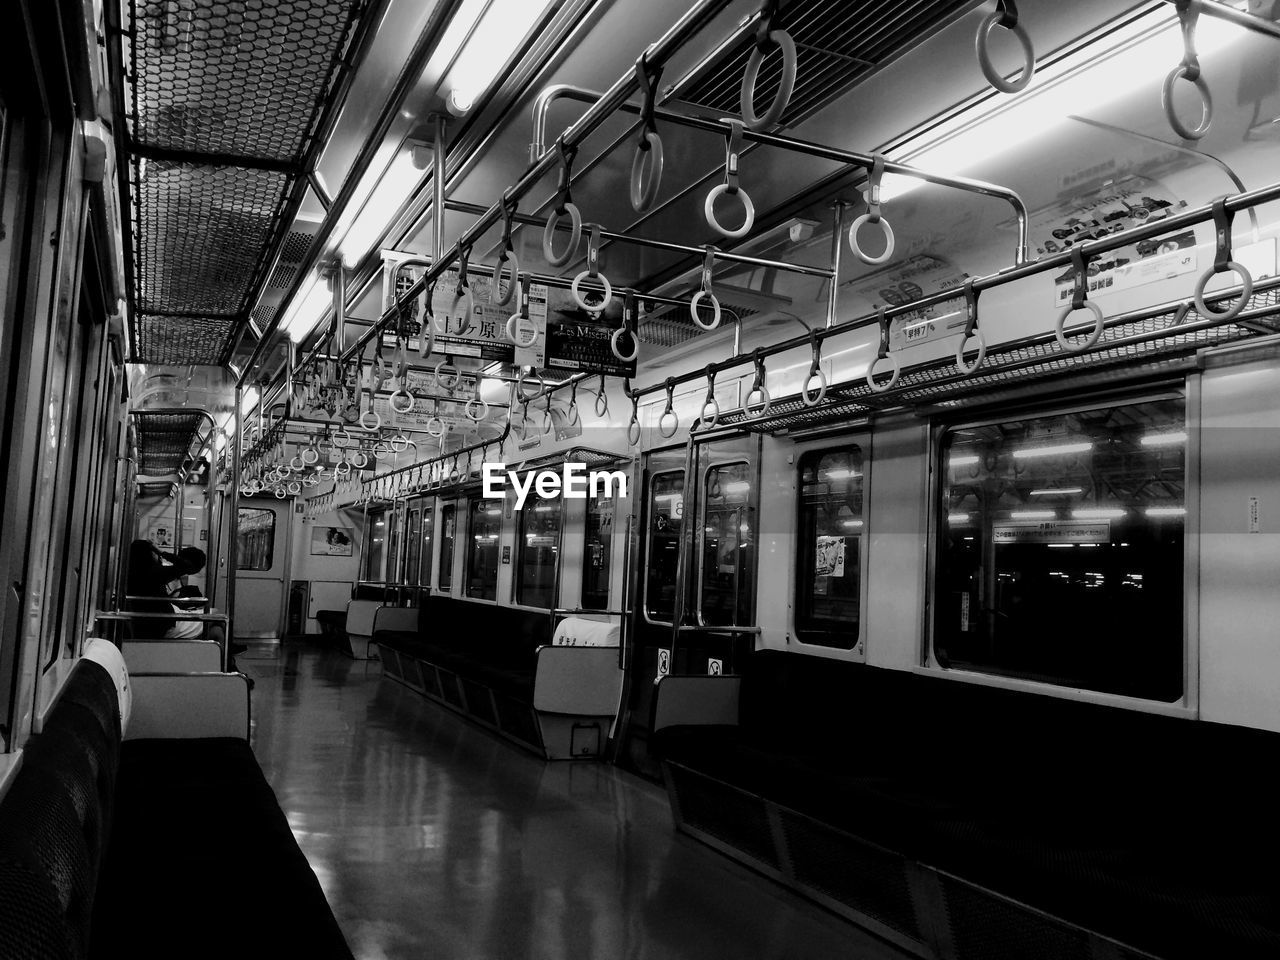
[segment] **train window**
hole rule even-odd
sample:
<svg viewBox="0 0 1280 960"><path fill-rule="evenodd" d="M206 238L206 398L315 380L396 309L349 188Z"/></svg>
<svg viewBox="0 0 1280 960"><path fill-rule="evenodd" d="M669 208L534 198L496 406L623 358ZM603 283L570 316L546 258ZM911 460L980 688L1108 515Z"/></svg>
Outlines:
<svg viewBox="0 0 1280 960"><path fill-rule="evenodd" d="M800 514L797 563L797 587L795 626L798 638L805 643L851 650L858 642L860 621L861 547L863 524L863 473L860 447L853 445L838 449L806 452L800 459Z"/></svg>
<svg viewBox="0 0 1280 960"><path fill-rule="evenodd" d="M706 625L743 625L752 623L755 522L751 505L752 483L748 463L740 462L713 466L706 471L705 480L701 560L699 583L700 597L699 610Z"/></svg>
<svg viewBox="0 0 1280 960"><path fill-rule="evenodd" d="M480 599L495 600L498 566L498 539L501 521L502 507L498 502L477 497L469 502L469 526L470 538L467 545L467 569L466 596Z"/></svg>
<svg viewBox="0 0 1280 960"><path fill-rule="evenodd" d="M670 623L674 614L680 534L684 502L684 478L682 472L673 472L655 474L651 481L648 520L649 529L645 602L646 614L650 620Z"/></svg>
<svg viewBox="0 0 1280 960"><path fill-rule="evenodd" d="M1185 401L1176 397L1035 418L952 429L943 437L940 531L934 587L933 649L942 666L1166 702L1177 700L1183 693L1183 553L1185 502Z"/></svg>
<svg viewBox="0 0 1280 960"><path fill-rule="evenodd" d="M275 531L275 512L269 509L255 508L240 508L238 512L237 537L237 570L266 571L272 568Z"/></svg>
<svg viewBox="0 0 1280 960"><path fill-rule="evenodd" d="M419 583L420 554L421 542L421 507L415 505L407 511L405 540L406 544L406 552L403 577L403 583L415 586Z"/></svg>
<svg viewBox="0 0 1280 960"><path fill-rule="evenodd" d="M430 586L431 578L433 557L434 517L432 501L427 501L423 507L421 525L421 554L419 583L425 587Z"/></svg>
<svg viewBox="0 0 1280 960"><path fill-rule="evenodd" d="M561 526L560 500L538 500L517 512L518 522L517 540L518 562L516 573L516 602L523 605L547 608L553 607L557 563Z"/></svg>
<svg viewBox="0 0 1280 960"><path fill-rule="evenodd" d="M387 532L387 558L384 581L388 583L396 583L402 580L400 567L401 527L403 520L402 511L396 506L389 511L384 516L388 523Z"/></svg>
<svg viewBox="0 0 1280 960"><path fill-rule="evenodd" d="M369 582L384 582L383 564L387 534L387 515L384 510L367 514L364 558L362 580Z"/></svg>
<svg viewBox="0 0 1280 960"><path fill-rule="evenodd" d="M585 543L581 595L581 608L595 610L606 610L609 604L610 564L612 549L612 537L617 501L611 496L599 496L588 500L585 527Z"/></svg>
<svg viewBox="0 0 1280 960"><path fill-rule="evenodd" d="M438 576L438 587L444 591L450 591L452 584L452 578L454 554L456 539L456 521L457 505L454 503L444 504L441 510L441 535L440 562Z"/></svg>

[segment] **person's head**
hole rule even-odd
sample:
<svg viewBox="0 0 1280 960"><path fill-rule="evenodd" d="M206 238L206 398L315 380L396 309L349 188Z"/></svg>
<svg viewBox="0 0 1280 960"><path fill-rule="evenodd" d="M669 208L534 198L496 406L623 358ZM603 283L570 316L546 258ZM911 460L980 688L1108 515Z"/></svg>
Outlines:
<svg viewBox="0 0 1280 960"><path fill-rule="evenodd" d="M206 556L203 550L195 547L184 547L176 554L174 567L180 570L180 575L190 575L198 573L205 568Z"/></svg>

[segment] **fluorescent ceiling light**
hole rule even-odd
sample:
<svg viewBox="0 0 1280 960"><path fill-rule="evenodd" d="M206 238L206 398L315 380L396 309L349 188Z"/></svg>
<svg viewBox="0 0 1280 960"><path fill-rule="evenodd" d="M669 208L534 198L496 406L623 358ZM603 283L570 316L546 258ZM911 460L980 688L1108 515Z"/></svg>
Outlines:
<svg viewBox="0 0 1280 960"><path fill-rule="evenodd" d="M1159 446L1174 445L1185 443L1187 436L1186 431L1178 431L1176 432L1154 433L1144 434L1140 441L1141 445L1146 446Z"/></svg>
<svg viewBox="0 0 1280 960"><path fill-rule="evenodd" d="M1061 496L1076 495L1083 492L1082 487L1067 487L1065 488L1055 488L1035 489L1029 492L1031 496Z"/></svg>
<svg viewBox="0 0 1280 960"><path fill-rule="evenodd" d="M825 477L829 480L840 480L861 477L860 473L854 470L847 468L837 468L829 470L825 473Z"/></svg>
<svg viewBox="0 0 1280 960"><path fill-rule="evenodd" d="M459 115L466 113L477 100L481 98L514 54L549 4L550 0L466 0L453 18L435 56L448 55L453 61L439 88L451 111Z"/></svg>
<svg viewBox="0 0 1280 960"><path fill-rule="evenodd" d="M361 263L379 241L410 194L419 184L425 173L414 164L414 143L406 142L394 155L389 164L375 174L376 167L370 167L357 188L355 196L366 196L362 205L349 204L347 210L359 210L338 247L343 263L350 269ZM341 221L335 233L340 233L343 227Z"/></svg>
<svg viewBox="0 0 1280 960"><path fill-rule="evenodd" d="M1075 545L1071 543L1050 543L1046 545L1050 548L1055 548L1059 549L1068 548L1074 548Z"/></svg>
<svg viewBox="0 0 1280 960"><path fill-rule="evenodd" d="M975 455L963 455L961 456L954 456L949 459L949 466L952 468L977 464L979 461L979 457Z"/></svg>
<svg viewBox="0 0 1280 960"><path fill-rule="evenodd" d="M1010 514L1011 519L1018 520L1048 520L1056 518L1056 512L1052 510L1028 510L1026 511L1012 511Z"/></svg>
<svg viewBox="0 0 1280 960"><path fill-rule="evenodd" d="M1088 452L1093 449L1094 444L1090 442L1074 443L1028 447L1014 450L1012 455L1016 459L1026 459L1042 457L1065 455Z"/></svg>
<svg viewBox="0 0 1280 960"><path fill-rule="evenodd" d="M745 494L749 492L751 488L750 483L746 481L732 481L722 485L721 492L724 496Z"/></svg>
<svg viewBox="0 0 1280 960"><path fill-rule="evenodd" d="M300 343L311 333L332 305L332 296L329 286L317 272L313 271L308 280L300 287L299 291L291 301L280 328L296 343Z"/></svg>
<svg viewBox="0 0 1280 960"><path fill-rule="evenodd" d="M888 152L891 159L942 175L971 175L987 161L1008 154L1063 123L1070 116L1087 110L1093 114L1134 90L1134 77L1162 77L1181 61L1183 53L1179 22L1171 6L1160 6L1124 28L1107 34L1101 46L1093 43L1051 65L1038 67L1031 87L1015 99L997 98L985 101L973 111L965 111L940 128L944 131L927 144ZM1198 19L1196 46L1201 59L1223 49L1245 33L1244 28L1207 16ZM922 185L920 180L889 174L882 181L882 202L901 197ZM1158 94L1151 110L1159 109Z"/></svg>
<svg viewBox="0 0 1280 960"><path fill-rule="evenodd" d="M1185 516L1186 512L1185 507L1179 507L1168 506L1164 507L1149 507L1145 509L1145 515L1150 518L1175 517Z"/></svg>
<svg viewBox="0 0 1280 960"><path fill-rule="evenodd" d="M948 522L959 524L968 522L970 518L969 514L964 512L954 513L948 513Z"/></svg>
<svg viewBox="0 0 1280 960"><path fill-rule="evenodd" d="M850 519L842 522L842 526L846 528L860 528L864 525L864 521L860 519Z"/></svg>
<svg viewBox="0 0 1280 960"><path fill-rule="evenodd" d="M1072 510L1071 516L1075 519L1079 519L1083 520L1092 519L1117 519L1123 517L1128 513L1124 508L1080 508Z"/></svg>

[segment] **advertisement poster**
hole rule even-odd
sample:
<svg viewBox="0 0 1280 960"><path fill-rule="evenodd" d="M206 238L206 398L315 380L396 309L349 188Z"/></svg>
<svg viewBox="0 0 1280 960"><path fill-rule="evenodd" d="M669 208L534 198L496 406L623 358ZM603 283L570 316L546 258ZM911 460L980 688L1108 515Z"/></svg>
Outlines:
<svg viewBox="0 0 1280 960"><path fill-rule="evenodd" d="M880 307L900 306L932 294L962 287L969 275L943 258L921 253L850 283L842 295L841 311L848 306L854 315L874 312ZM928 309L911 311L890 321L890 349L896 351L915 344L941 338L963 330L965 322L962 299L952 301L946 301Z"/></svg>
<svg viewBox="0 0 1280 960"><path fill-rule="evenodd" d="M835 536L821 535L817 537L815 573L815 577L843 577L845 573L845 548L846 542L844 536Z"/></svg>
<svg viewBox="0 0 1280 960"><path fill-rule="evenodd" d="M318 555L342 557L349 557L353 555L353 529L345 527L325 526L317 526L312 529L310 549L310 554L314 556Z"/></svg>

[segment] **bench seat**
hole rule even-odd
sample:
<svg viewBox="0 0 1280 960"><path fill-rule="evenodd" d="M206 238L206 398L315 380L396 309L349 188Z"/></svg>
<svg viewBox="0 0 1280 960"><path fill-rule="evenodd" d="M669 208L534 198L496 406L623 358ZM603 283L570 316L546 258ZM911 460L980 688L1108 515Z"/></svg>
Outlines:
<svg viewBox="0 0 1280 960"><path fill-rule="evenodd" d="M288 956L349 960L352 956L322 890L248 744L247 684L239 674L127 675L120 654L100 640L97 649L77 663L42 730L24 745L22 764L0 806L0 957L39 960L99 958L278 958ZM180 739L145 736L121 741L125 727L130 735L171 726ZM241 716L221 719L211 714L238 702ZM195 732L203 725L236 734L204 738ZM165 710L176 711L173 724L164 724Z"/></svg>
<svg viewBox="0 0 1280 960"><path fill-rule="evenodd" d="M814 847L836 848L849 837L883 852L867 856L902 882L903 898L896 911L860 890L844 901L858 917L898 917L890 931L938 949L919 921L922 883L940 891L950 913L944 955L967 956L968 917L988 890L1002 903L1025 903L1019 929L1081 945L1079 954L1064 946L1062 956L1089 956L1099 937L1162 957L1280 957L1280 879L1273 867L1280 852L1280 832L1268 812L1261 772L1280 744L1275 734L1141 713L813 657L764 651L751 655L740 679L738 723L680 724L659 728L653 744L663 760L674 809L687 831L734 849L808 892L828 896L843 880L810 861ZM747 825L755 815L783 823L780 843L761 842ZM1036 928L1036 910L1064 921ZM851 878L859 868L851 861L844 868Z"/></svg>

